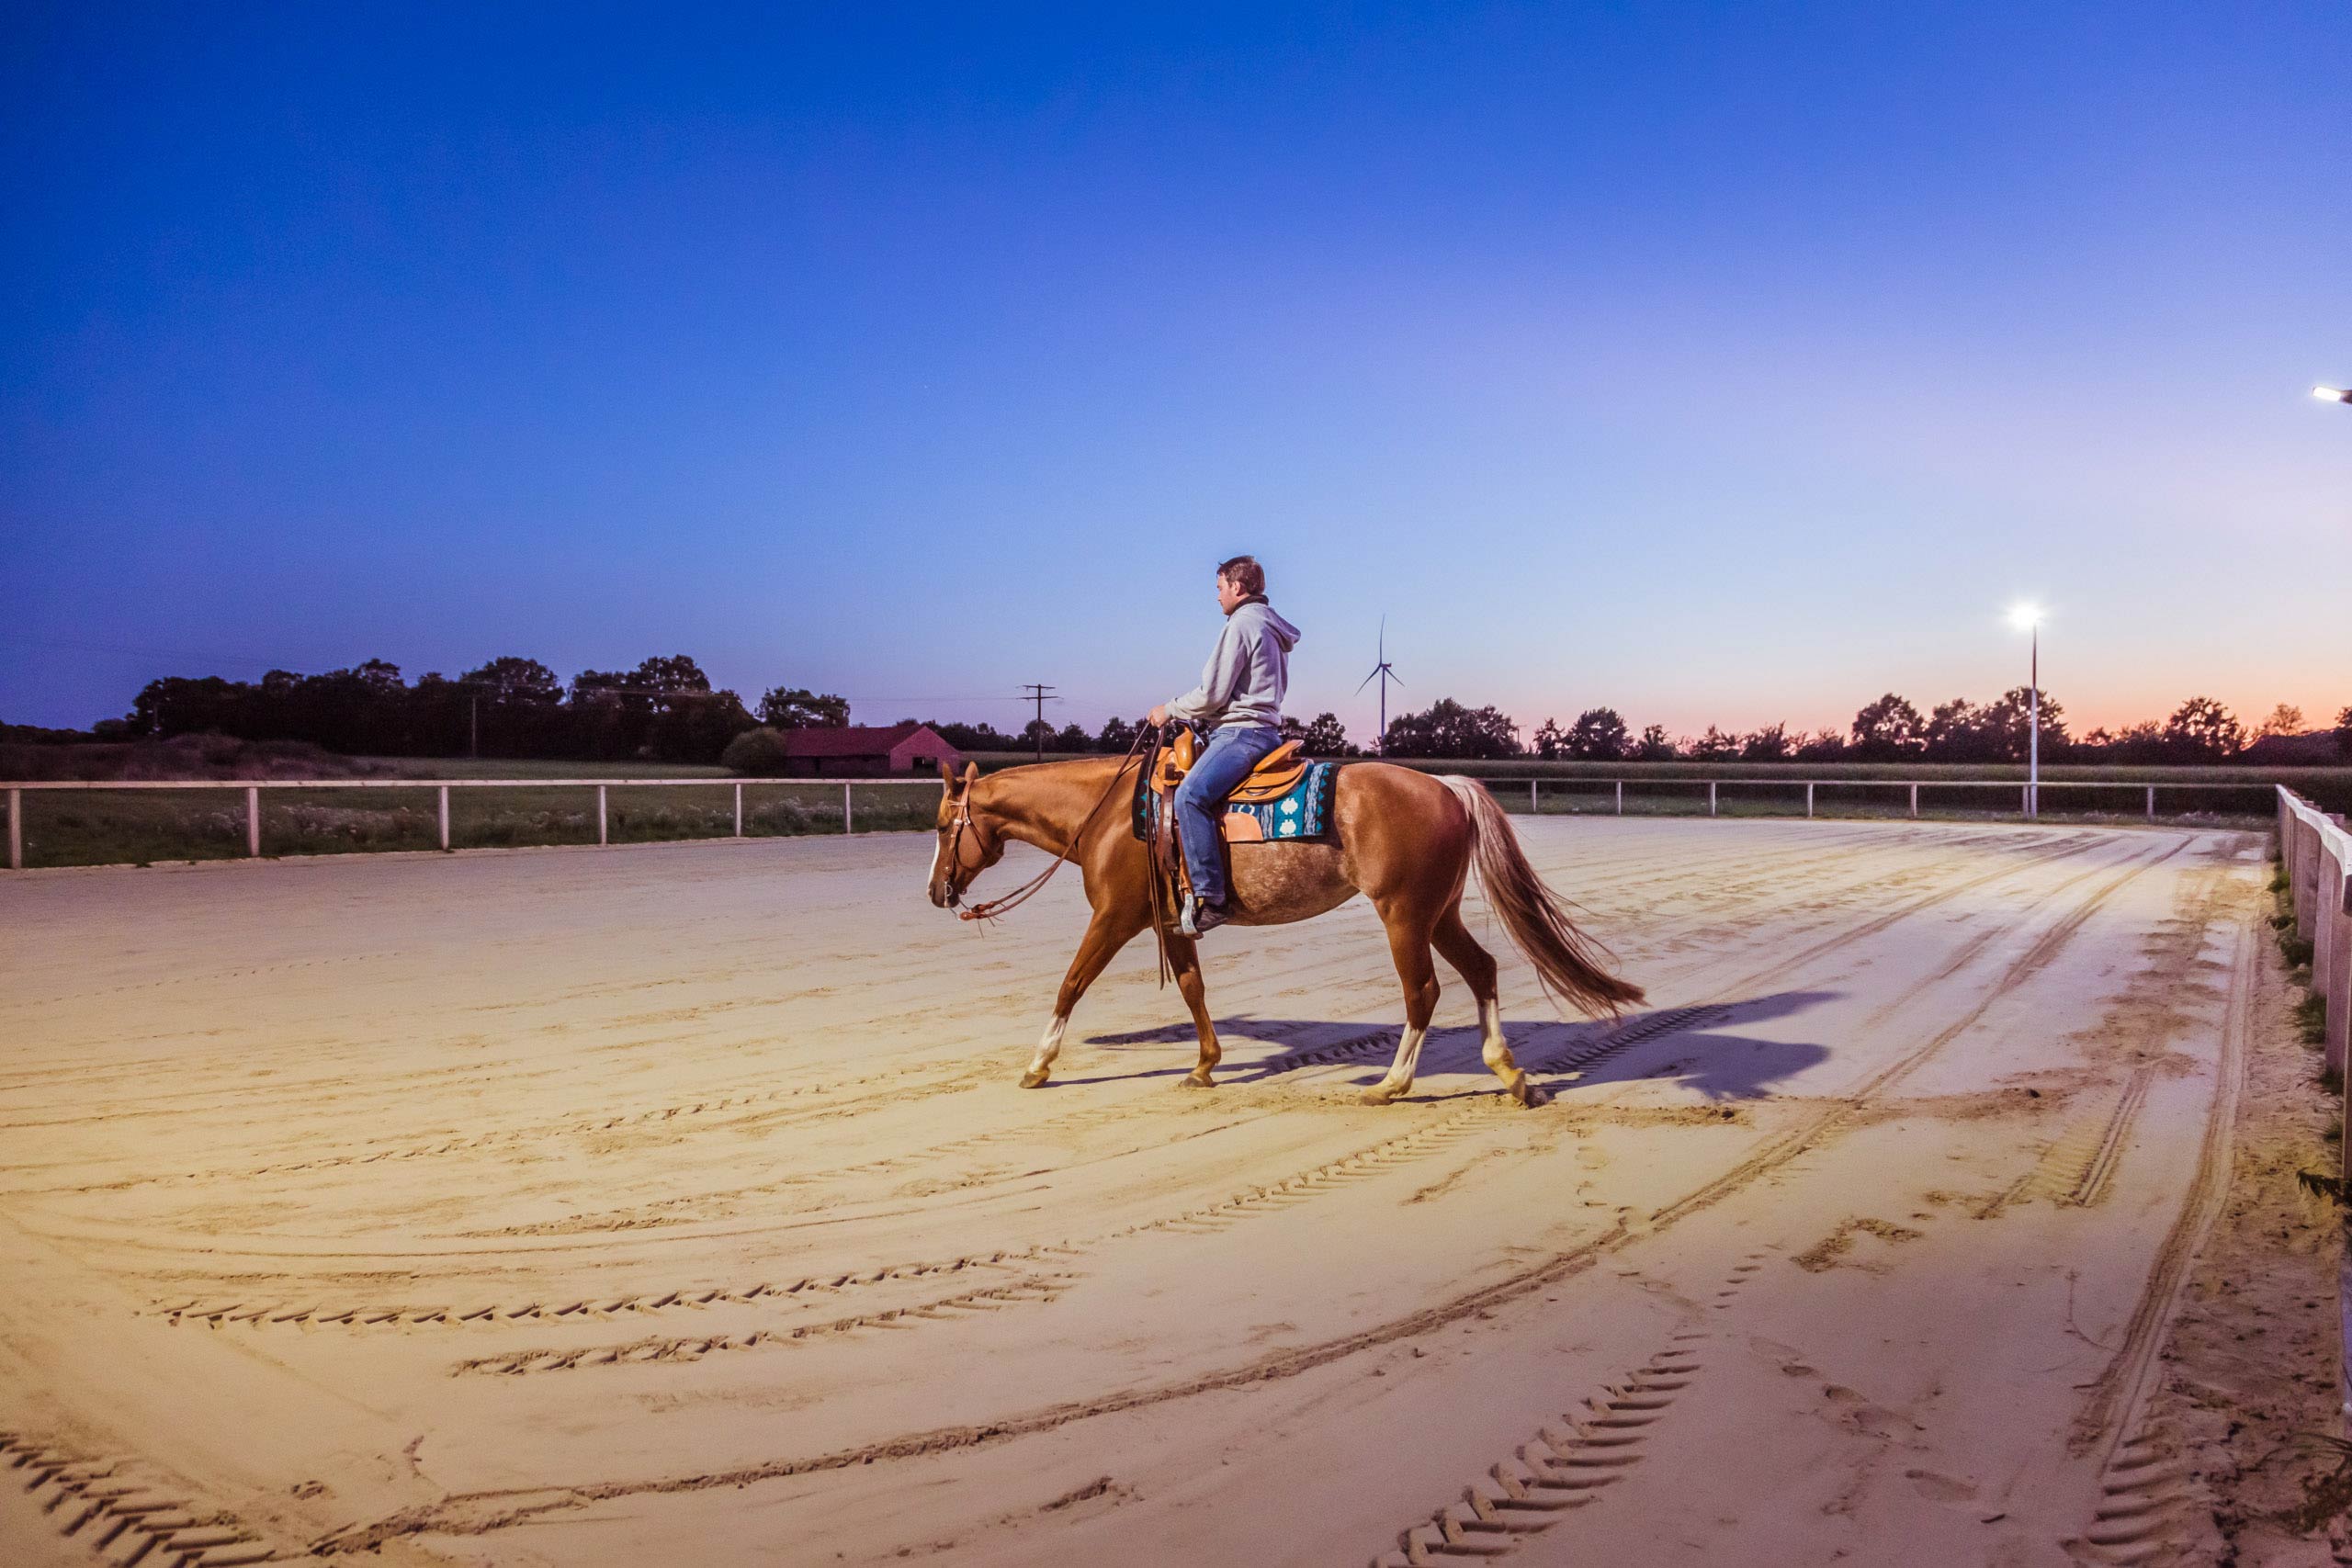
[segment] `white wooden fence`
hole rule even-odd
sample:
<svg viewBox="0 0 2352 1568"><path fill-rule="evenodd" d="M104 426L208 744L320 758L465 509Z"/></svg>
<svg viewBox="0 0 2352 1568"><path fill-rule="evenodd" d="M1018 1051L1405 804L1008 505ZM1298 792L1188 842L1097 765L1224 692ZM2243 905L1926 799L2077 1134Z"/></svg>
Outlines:
<svg viewBox="0 0 2352 1568"><path fill-rule="evenodd" d="M2312 989L2324 1002L2325 1063L2330 1069L2343 1074L2352 1041L2352 836L2340 818L2329 817L2301 796L2282 786L2278 789L2279 853L2290 885L2296 936L2312 943ZM2346 1153L2346 1172L2352 1175L2352 1153Z"/></svg>
<svg viewBox="0 0 2352 1568"><path fill-rule="evenodd" d="M28 792L242 791L244 798L245 842L248 858L264 854L260 793L266 790L434 790L436 795L438 848L451 849L450 793L452 789L572 788L594 789L597 844L610 843L609 792L619 788L727 788L732 791L733 837L744 837L744 791L746 784L808 788L841 787L844 833L854 833L854 788L875 786L939 788L936 775L875 779L804 778L784 777L752 780L679 778L655 779L357 779L240 781L37 781L6 783L9 870L23 870L23 795Z"/></svg>
<svg viewBox="0 0 2352 1568"><path fill-rule="evenodd" d="M2020 815L2039 817L2039 793L2071 789L2132 793L2141 796L2144 817L2153 821L2158 815L2158 791L2237 792L2245 795L2253 812L2267 809L2271 784L2226 782L2168 781L2150 784L2129 781L2043 780L2038 786L2022 781L1951 779L1913 781L1895 778L1774 778L1645 777L1634 780L1601 778L1527 778L1529 810L1541 812L1541 792L1590 794L1599 791L1612 795L1614 814L1625 815L1625 785L1631 782L1645 791L1664 786L1705 787L1708 816L1720 815L1722 790L1726 786L1739 793L1804 790L1804 816L1815 815L1817 790L1907 790L1908 816L1920 816L1920 789L1994 791L1996 810L2000 795L2015 795ZM1520 781L1488 777L1483 781L1500 797Z"/></svg>
<svg viewBox="0 0 2352 1568"><path fill-rule="evenodd" d="M24 869L24 795L28 792L243 791L244 799L245 849L249 858L264 854L262 791L430 790L437 794L437 845L451 848L450 794L453 789L594 789L598 844L610 843L610 793L617 789L731 789L735 836L743 837L745 786L840 787L845 832L854 832L854 789L877 786L938 788L935 775L910 775L891 778L634 779L357 779L241 781L27 781L0 784L6 795L9 870ZM1544 795L1606 795L1615 814L1625 815L1628 783L1640 791L1705 788L1707 815L1720 816L1726 789L1750 804L1777 805L1797 788L1804 790L1804 816L1815 816L1819 791L1907 791L1907 815L1920 817L1920 790L1994 792L1993 809L2001 809L2001 795L2015 795L2018 813L2035 818L2040 804L2031 786L2012 781L1851 778L1534 778L1525 779L1529 811L1542 813ZM2148 820L2157 818L2160 791L2244 792L2256 811L2267 808L2273 785L2183 781L2147 784L2087 781L2043 781L2040 791L2100 790L2135 794ZM1513 803L1519 780L1489 777L1484 781L1498 799Z"/></svg>
<svg viewBox="0 0 2352 1568"><path fill-rule="evenodd" d="M2278 790L2278 848L2288 882L2296 935L2312 942L2312 988L2324 1004L2323 1039L2326 1066L2343 1076L2352 1038L2352 837L2341 817L2331 817L2282 785ZM2352 1431L2352 1253L2339 1267L2339 1418ZM2352 1180L2352 1125L2347 1125L2340 1145L2340 1175ZM2352 1115L2352 1098L2343 1101L2344 1111Z"/></svg>

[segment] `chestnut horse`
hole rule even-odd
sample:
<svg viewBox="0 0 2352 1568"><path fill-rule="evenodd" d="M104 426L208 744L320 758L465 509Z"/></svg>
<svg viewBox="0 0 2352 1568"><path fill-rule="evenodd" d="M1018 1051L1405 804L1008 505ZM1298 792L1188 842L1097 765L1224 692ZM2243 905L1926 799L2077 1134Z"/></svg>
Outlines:
<svg viewBox="0 0 2352 1568"><path fill-rule="evenodd" d="M1324 914L1360 892L1370 897L1384 923L1404 994L1407 1025L1387 1076L1363 1094L1367 1103L1386 1104L1408 1091L1439 994L1431 947L1463 976L1476 1000L1485 1062L1521 1105L1539 1105L1544 1097L1514 1061L1501 1026L1494 958L1467 932L1459 909L1474 860L1494 911L1546 989L1594 1017L1642 1001L1641 988L1608 972L1526 858L1506 815L1480 783L1462 776L1436 776L1383 762L1349 762L1337 773L1330 834L1322 840L1232 845L1228 907L1234 925L1282 925ZM978 874L1001 859L1009 839L1066 857L1081 870L1092 915L1022 1085L1033 1089L1046 1083L1074 1007L1114 955L1155 920L1148 847L1133 836L1130 818L1133 761L1106 757L1014 767L983 777L973 764L957 776L943 762L944 795L927 892L935 907L954 908ZM1207 1089L1221 1055L1206 1000L1195 944L1169 925L1165 951L1197 1030L1200 1057L1186 1082Z"/></svg>

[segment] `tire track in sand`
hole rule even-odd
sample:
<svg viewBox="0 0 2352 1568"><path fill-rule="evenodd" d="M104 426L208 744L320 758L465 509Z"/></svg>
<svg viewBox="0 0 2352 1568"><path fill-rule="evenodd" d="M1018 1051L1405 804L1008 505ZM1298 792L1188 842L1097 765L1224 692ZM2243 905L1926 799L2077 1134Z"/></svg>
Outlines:
<svg viewBox="0 0 2352 1568"><path fill-rule="evenodd" d="M1586 1398L1580 1409L1562 1414L1557 1428L1548 1423L1464 1486L1458 1501L1447 1503L1398 1532L1396 1550L1374 1556L1370 1568L1417 1568L1429 1562L1506 1555L1528 1537L1546 1532L1600 1497L1645 1458L1649 1428L1658 1423L1705 1370L1704 1352L1713 1332L1695 1324L1675 1333L1639 1368ZM1712 1304L1715 1311L1726 1308L1762 1266L1763 1252L1746 1255L1726 1275Z"/></svg>
<svg viewBox="0 0 2352 1568"><path fill-rule="evenodd" d="M681 1131L740 1125L734 1118L718 1120L718 1112L785 1107L794 1100L865 1089L847 1104L811 1106L808 1118L835 1117L877 1100L890 1106L975 1087L994 1074L993 1066L969 1063L952 1065L941 1080L909 1084L906 1079L940 1071L940 1064L920 1063L825 1083L684 1100L615 1116L579 1115L459 1137L419 1140L394 1146L272 1162L6 1190L0 1200L123 1191L164 1183L232 1181L465 1154L532 1143L672 1124ZM1921 897L1845 930L1732 984L1731 992L1810 962L1984 884L2112 841L2114 834L2073 834L2049 848ZM1257 1079L1392 1053L1400 1032L1398 1024L1368 1025L1338 1042L1269 1059L1248 1069ZM1352 954L1330 962L1352 964Z"/></svg>
<svg viewBox="0 0 2352 1568"><path fill-rule="evenodd" d="M823 1083L683 1100L618 1115L579 1114L459 1137L406 1143L389 1147L257 1165L156 1173L106 1181L0 1190L0 1199L123 1191L161 1183L245 1180L259 1177L300 1174L508 1146L539 1140L585 1136L673 1123L681 1127L731 1127L738 1123L719 1119L719 1112L763 1110L877 1084L895 1086L889 1104L976 1087L986 1074L967 1066L938 1084L904 1086L906 1077L938 1070L934 1063L912 1065ZM811 1117L835 1113L838 1107L811 1107Z"/></svg>
<svg viewBox="0 0 2352 1568"><path fill-rule="evenodd" d="M1373 1558L1373 1568L1502 1556L1531 1536L1544 1533L1592 1504L1645 1457L1646 1428L1661 1420L1703 1370L1704 1332L1679 1332L1617 1383L1605 1384L1576 1408L1549 1422L1463 1488L1460 1497L1398 1532L1398 1549Z"/></svg>
<svg viewBox="0 0 2352 1568"><path fill-rule="evenodd" d="M280 1300L186 1301L154 1309L175 1324L187 1319L257 1325L325 1324L364 1326L482 1324L547 1316L573 1318L702 1308L718 1303L771 1302L957 1269L978 1262L1021 1262L1056 1254L1071 1258L1136 1230L1191 1224L1215 1225L1220 1213L1240 1212L1247 1203L1288 1201L1282 1194L1328 1184L1333 1172L1367 1159L1417 1158L1448 1145L1450 1136L1423 1148L1423 1134L1435 1129L1418 1129L1342 1158L1199 1211L1101 1236L1045 1247L782 1282L712 1288L707 1281L623 1295L605 1302L576 1300L560 1306L531 1301L510 1306L479 1303L458 1308L437 1303L315 1304ZM1702 1025L1721 1013L1720 1005L1703 1005L1642 1015L1597 1040L1574 1042L1555 1055L1530 1059L1530 1071L1552 1072L1589 1066L1639 1043ZM1839 939L1816 943L1772 973L1781 973L2015 870L2063 857L2052 852L1926 896L1867 920ZM2073 923L2052 933L2060 944L2122 882L2177 852L2176 849L2136 864L2079 911ZM1807 1126L1815 1129L1843 1120L1847 1108L1835 1105ZM1986 932L1943 969L1949 975L1996 932ZM2096 866L2041 895L2035 906L2098 872ZM1990 997L1946 1034L1963 1032L1991 1002ZM1726 987L1732 994L1756 981L1748 976ZM1862 1091L1871 1094L1894 1080L1883 1077ZM1992 995L1996 998L2015 981L2006 977ZM1438 1128L1452 1129L1459 1117L1447 1117ZM2086 847L2112 842L2109 835ZM1926 1052L1941 1048L1940 1036Z"/></svg>
<svg viewBox="0 0 2352 1568"><path fill-rule="evenodd" d="M2141 1565L2177 1550L2194 1506L2177 1434L2141 1416L2161 1373L2158 1357L2194 1262L2225 1202L2230 1177L2236 1119L2253 1026L2254 990L2251 982L2259 942L2253 924L2242 922L2233 956L2232 987L2212 1101L2188 1195L2161 1247L2117 1350L2096 1381L2070 1435L2069 1450L2085 1453L2109 1432L2116 1436L2102 1469L2100 1496L2080 1538L2064 1544L2077 1556L2094 1562Z"/></svg>
<svg viewBox="0 0 2352 1568"><path fill-rule="evenodd" d="M1766 978L1785 975L1960 895L2005 877L2113 842L2118 835L2070 835L2057 845L2019 858L2018 862L1926 894L1805 948L1792 957L1738 978L1724 988L1731 998ZM1721 1015L1721 1004L1660 1010L1631 1020L1597 1040L1575 1038L1562 1050L1544 1056L1531 1054L1525 1065L1531 1072L1550 1074L1588 1068L1637 1043L1706 1024ZM1257 1070L1263 1077L1371 1055L1397 1036L1394 1026L1384 1025L1348 1038L1276 1060ZM920 1065L831 1085L772 1091L772 1098L787 1099L927 1070ZM1939 979L1957 970L1998 931L1989 930L1964 946L1935 977ZM2037 905L2097 872L2096 866L2053 887L2032 901ZM978 1082L988 1069L969 1066L958 1071L956 1088ZM1562 1024L1574 1038L1588 1034L1592 1025ZM680 1112L673 1107L657 1114L665 1121ZM544 1234L572 1234L574 1226L568 1225ZM510 1132L484 1135L484 1140L520 1134ZM637 1121L654 1120L656 1111L639 1114ZM401 1308L394 1315L411 1315L411 1309Z"/></svg>
<svg viewBox="0 0 2352 1568"><path fill-rule="evenodd" d="M1508 1121L1517 1111L1483 1099L1461 1105L1418 1126L1283 1178L1250 1186L1215 1201L1082 1239L877 1269L731 1287L695 1285L621 1296L468 1305L424 1304L325 1305L249 1297L225 1302L198 1299L156 1305L153 1311L173 1324L243 1325L253 1327L333 1325L347 1328L483 1325L521 1321L589 1321L666 1312L689 1312L718 1304L778 1303L973 1269L1077 1259L1112 1243L1153 1232L1198 1233L1291 1206L1447 1150L1487 1123ZM568 1350L515 1352L526 1360L572 1353Z"/></svg>
<svg viewBox="0 0 2352 1568"><path fill-rule="evenodd" d="M544 1511L631 1497L690 1493L1001 1444L1078 1422L1297 1376L1384 1345L1414 1338L1482 1312L1492 1312L1574 1276L1727 1197L1829 1140L1854 1123L1868 1100L1917 1070L2012 990L2051 963L2093 914L2127 884L2188 846L2186 840L2129 863L2041 934L1964 1016L1862 1082L1844 1100L1759 1147L1725 1171L1640 1220L1623 1218L1596 1236L1466 1292L1349 1334L1182 1379L1036 1408L978 1425L929 1429L824 1453L780 1458L701 1473L604 1481L530 1489L459 1494L322 1537L312 1549L322 1556L366 1551L411 1534L485 1534Z"/></svg>
<svg viewBox="0 0 2352 1568"><path fill-rule="evenodd" d="M280 1552L230 1513L200 1501L184 1486L151 1472L141 1461L127 1457L90 1457L72 1448L51 1446L15 1431L0 1431L0 1461L29 1477L20 1486L37 1500L61 1537L74 1540L112 1562L127 1565L153 1560L184 1568L241 1568L300 1554Z"/></svg>
<svg viewBox="0 0 2352 1568"><path fill-rule="evenodd" d="M1502 1556L1528 1536L1550 1529L1642 1457L1634 1438L1616 1434L1648 1427L1691 1380L1686 1377L1663 1398L1587 1401L1606 1421L1563 1417L1570 1426L1566 1438L1547 1427L1464 1489L1460 1498L1399 1532L1397 1550L1373 1558L1373 1568ZM2077 1433L2109 1430L2113 1395L2130 1378L2144 1381L2188 1266L2222 1199L2243 1045L2248 931L2241 930L2232 1025L2226 1033L2223 1066L2189 1200L2160 1255L2127 1337L2077 1420ZM1869 1099L1895 1085L1969 1027L2006 993L2048 964L2091 916L2128 882L2188 847L2186 842L2133 864L2075 908L2014 961L1993 991L1962 1020L1871 1078L1844 1104L1832 1106L1704 1188L1651 1216L1657 1229L1731 1194L1730 1182L1783 1165L1823 1143ZM2187 1511L2183 1472L2161 1432L2131 1435L2109 1461L2097 1514L2082 1540L2067 1546L2091 1562L2140 1565L2169 1549L2166 1532ZM2061 1162L2069 1199L2083 1201L2103 1185L2152 1072L2134 1073L2116 1105ZM1751 1253L1734 1268L1710 1306L1724 1311L1760 1266L1764 1253ZM2047 1154L2012 1194L2048 1173L2053 1163Z"/></svg>

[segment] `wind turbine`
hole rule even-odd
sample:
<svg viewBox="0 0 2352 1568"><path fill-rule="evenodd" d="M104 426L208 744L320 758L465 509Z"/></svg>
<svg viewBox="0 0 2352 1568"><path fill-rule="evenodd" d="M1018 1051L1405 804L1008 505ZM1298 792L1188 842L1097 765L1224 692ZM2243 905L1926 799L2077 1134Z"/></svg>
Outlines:
<svg viewBox="0 0 2352 1568"><path fill-rule="evenodd" d="M1401 687L1401 679L1396 675L1385 654L1385 615L1381 623L1378 648L1378 661L1373 671L1359 686L1358 694L1376 678L1380 680L1380 726L1378 733L1378 743L1384 750L1386 728L1385 710L1385 698L1387 682L1393 680Z"/></svg>

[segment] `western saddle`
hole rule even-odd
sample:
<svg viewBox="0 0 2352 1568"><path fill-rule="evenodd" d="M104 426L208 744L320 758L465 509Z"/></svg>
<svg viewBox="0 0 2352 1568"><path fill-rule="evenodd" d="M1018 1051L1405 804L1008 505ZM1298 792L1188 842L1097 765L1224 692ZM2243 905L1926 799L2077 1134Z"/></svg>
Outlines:
<svg viewBox="0 0 2352 1568"><path fill-rule="evenodd" d="M1227 796L1229 802L1245 803L1276 800L1297 785L1309 765L1297 739L1287 740L1258 761L1245 780ZM1173 743L1160 750L1151 787L1170 795L1190 771L1199 750L1192 730L1181 728Z"/></svg>
<svg viewBox="0 0 2352 1568"><path fill-rule="evenodd" d="M1151 854L1159 874L1179 897L1190 887L1174 840L1174 795L1198 754L1198 745L1190 728L1178 728L1174 740L1157 750L1148 785L1159 797ZM1227 799L1228 805L1278 800L1299 784L1309 765L1297 739L1285 741L1260 761ZM1227 842L1263 842L1264 835L1257 818L1247 811L1228 811L1223 818L1221 838Z"/></svg>

